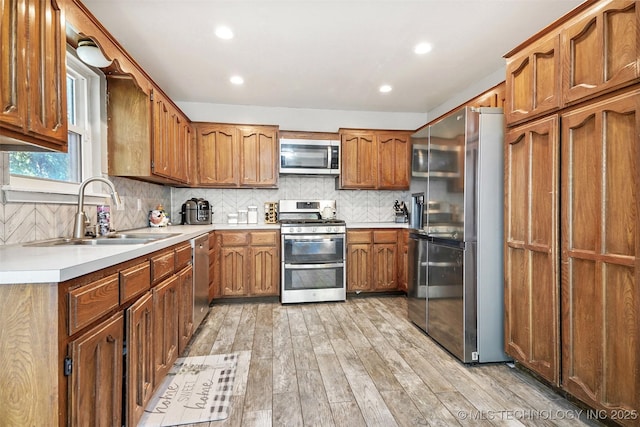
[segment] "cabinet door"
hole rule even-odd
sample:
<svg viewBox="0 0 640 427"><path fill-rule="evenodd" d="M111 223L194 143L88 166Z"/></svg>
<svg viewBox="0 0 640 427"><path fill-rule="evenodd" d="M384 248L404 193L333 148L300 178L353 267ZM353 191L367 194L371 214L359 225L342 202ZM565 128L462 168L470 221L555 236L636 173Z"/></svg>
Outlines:
<svg viewBox="0 0 640 427"><path fill-rule="evenodd" d="M373 288L376 290L396 290L398 287L397 281L398 273L397 260L398 254L396 241L395 243L374 244L373 249L374 253L373 257L374 277L374 284Z"/></svg>
<svg viewBox="0 0 640 427"><path fill-rule="evenodd" d="M278 179L278 165L277 160L278 156L277 149L278 151L277 129L268 127L239 127L239 134L241 149L241 164L240 168L241 174L240 185L250 187L276 187Z"/></svg>
<svg viewBox="0 0 640 427"><path fill-rule="evenodd" d="M369 290L373 288L372 277L372 269L373 261L372 244L368 243L355 243L347 245L347 292L351 292Z"/></svg>
<svg viewBox="0 0 640 427"><path fill-rule="evenodd" d="M250 248L251 269L249 282L251 295L279 295L279 279L280 275L279 254L277 247L254 246Z"/></svg>
<svg viewBox="0 0 640 427"><path fill-rule="evenodd" d="M378 175L377 163L378 159L377 155L376 136L372 133L341 132L341 172L340 176L341 188L350 189L372 189L377 187L377 173Z"/></svg>
<svg viewBox="0 0 640 427"><path fill-rule="evenodd" d="M507 59L506 74L506 84L505 119L507 124L512 124L561 107L561 71L560 38L556 33L536 42L514 57Z"/></svg>
<svg viewBox="0 0 640 427"><path fill-rule="evenodd" d="M21 132L27 127L27 83L27 59L25 55L27 51L27 29L26 0L5 0L0 3L2 7L0 39L2 46L0 54L0 125ZM15 31L8 31L13 27Z"/></svg>
<svg viewBox="0 0 640 427"><path fill-rule="evenodd" d="M554 384L559 384L559 292L558 251L557 247L559 179L558 161L558 116L552 116L512 130L505 137L505 260L504 269L505 291L505 351L523 364Z"/></svg>
<svg viewBox="0 0 640 427"><path fill-rule="evenodd" d="M147 404L151 398L154 390L153 373L153 300L151 292L147 292L132 305L127 311L127 326L126 387L125 393L127 409L126 426L136 426L142 415Z"/></svg>
<svg viewBox="0 0 640 427"><path fill-rule="evenodd" d="M230 187L237 186L239 182L238 175L238 168L240 152L237 142L236 129L232 126L212 126L208 125L197 128L198 176L198 183L203 185L216 186L225 186Z"/></svg>
<svg viewBox="0 0 640 427"><path fill-rule="evenodd" d="M219 254L220 258L220 287L222 296L241 296L246 295L249 289L247 281L249 262L248 251L248 247L244 246L236 247L222 247Z"/></svg>
<svg viewBox="0 0 640 427"><path fill-rule="evenodd" d="M176 118L176 136L174 140L171 162L171 176L177 181L185 183L189 183L191 178L189 174L190 172L192 141L192 132L191 125L185 117L178 115Z"/></svg>
<svg viewBox="0 0 640 427"><path fill-rule="evenodd" d="M153 289L153 302L154 324L153 341L154 339L154 384L158 384L166 375L169 370L176 359L178 354L178 323L179 301L178 295L179 283L179 279L177 275L173 275L161 283Z"/></svg>
<svg viewBox="0 0 640 427"><path fill-rule="evenodd" d="M408 230L403 230L402 232L398 232L398 289L407 292L408 290L408 241L409 235Z"/></svg>
<svg viewBox="0 0 640 427"><path fill-rule="evenodd" d="M29 27L29 80L30 108L29 125L29 131L59 142L66 152L67 139L66 96L66 32L61 10L56 1L31 1Z"/></svg>
<svg viewBox="0 0 640 427"><path fill-rule="evenodd" d="M167 178L171 178L171 165L172 147L175 125L174 121L176 118L172 108L164 97L158 92L153 92L152 114L153 122L152 139L153 173Z"/></svg>
<svg viewBox="0 0 640 427"><path fill-rule="evenodd" d="M378 147L379 165L378 188L385 190L408 190L409 186L410 172L411 168L410 161L410 134L403 132L392 132L378 135Z"/></svg>
<svg viewBox="0 0 640 427"><path fill-rule="evenodd" d="M1 5L2 10L0 35L3 47L0 58L0 126L31 137L30 141L40 146L66 152L67 144L66 77L66 45L65 24L60 7L55 0L38 1L32 0L4 0Z"/></svg>
<svg viewBox="0 0 640 427"><path fill-rule="evenodd" d="M578 18L576 22L566 27L561 33L562 41L564 70L563 77L563 97L566 104L604 91L609 91L638 79L640 74L638 58L640 57L640 31L638 27L640 20L640 4L635 1L625 1L615 0L605 2L597 8L590 9Z"/></svg>
<svg viewBox="0 0 640 427"><path fill-rule="evenodd" d="M193 334L194 330L193 312L194 306L193 270L193 266L189 265L178 273L179 281L179 315L178 319L179 329L179 344L178 353L182 354Z"/></svg>
<svg viewBox="0 0 640 427"><path fill-rule="evenodd" d="M123 362L122 358L124 335L124 327L123 314L119 312L111 318L89 331L70 343L70 356L73 362L72 374L69 378L69 391L70 425L77 426L120 426L122 410L122 382Z"/></svg>
<svg viewBox="0 0 640 427"><path fill-rule="evenodd" d="M562 116L562 232L563 388L592 406L610 411L615 410L637 411L640 407L640 297L638 285L638 254L640 242L637 225L639 208L638 188L639 180L640 91L636 90L571 112Z"/></svg>

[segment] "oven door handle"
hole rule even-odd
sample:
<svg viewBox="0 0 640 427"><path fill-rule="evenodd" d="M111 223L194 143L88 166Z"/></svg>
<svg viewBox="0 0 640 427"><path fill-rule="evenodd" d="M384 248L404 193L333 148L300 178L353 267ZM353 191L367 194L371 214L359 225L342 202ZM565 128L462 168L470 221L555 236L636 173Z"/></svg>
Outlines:
<svg viewBox="0 0 640 427"><path fill-rule="evenodd" d="M283 235L284 240L309 241L327 241L343 239L345 234L307 234L305 235Z"/></svg>
<svg viewBox="0 0 640 427"><path fill-rule="evenodd" d="M298 269L305 269L303 270L312 269L317 269L336 268L340 268L344 267L343 261L338 263L334 263L314 264L284 264L284 268L293 270Z"/></svg>

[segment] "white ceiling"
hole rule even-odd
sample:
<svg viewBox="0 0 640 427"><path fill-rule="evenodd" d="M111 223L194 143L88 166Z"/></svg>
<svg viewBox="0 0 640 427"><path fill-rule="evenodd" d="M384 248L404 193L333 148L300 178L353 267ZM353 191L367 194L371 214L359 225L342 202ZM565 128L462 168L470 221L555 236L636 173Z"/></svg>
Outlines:
<svg viewBox="0 0 640 427"><path fill-rule="evenodd" d="M266 0L82 0L85 4L165 92L175 101L319 109L426 113L469 86L504 67L504 54L582 2L578 0L425 0L419 1L397 0L290 0L286 1ZM213 34L217 25L228 25L236 34L232 40L220 40ZM433 44L433 51L421 57L413 53L414 44L425 41ZM228 83L232 74L243 75L245 83L242 87ZM381 84L390 84L394 89L383 95L377 91Z"/></svg>

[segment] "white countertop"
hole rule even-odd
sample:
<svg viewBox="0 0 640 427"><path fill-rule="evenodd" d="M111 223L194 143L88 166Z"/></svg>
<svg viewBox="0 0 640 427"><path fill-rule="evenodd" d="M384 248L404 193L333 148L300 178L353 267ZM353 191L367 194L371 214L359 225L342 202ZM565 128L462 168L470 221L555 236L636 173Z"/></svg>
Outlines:
<svg viewBox="0 0 640 427"><path fill-rule="evenodd" d="M61 282L139 257L191 239L214 230L237 230L280 229L280 224L235 224L217 223L208 225L175 225L159 228L144 228L126 231L138 233L180 233L175 236L144 244L110 245L63 245L47 247L38 247L27 244L14 244L0 246L0 284L41 283L54 283ZM369 223L347 223L347 228L408 228L408 224L389 222Z"/></svg>
<svg viewBox="0 0 640 427"><path fill-rule="evenodd" d="M375 228L393 228L406 229L410 228L408 223L383 222L382 222L346 222L347 229L352 229Z"/></svg>

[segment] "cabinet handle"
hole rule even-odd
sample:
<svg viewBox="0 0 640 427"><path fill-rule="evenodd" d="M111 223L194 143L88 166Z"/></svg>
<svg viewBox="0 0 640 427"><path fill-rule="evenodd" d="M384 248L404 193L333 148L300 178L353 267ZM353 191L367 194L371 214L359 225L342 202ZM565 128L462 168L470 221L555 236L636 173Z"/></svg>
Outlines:
<svg viewBox="0 0 640 427"><path fill-rule="evenodd" d="M106 337L107 342L112 343L116 341L114 337L110 334Z"/></svg>

